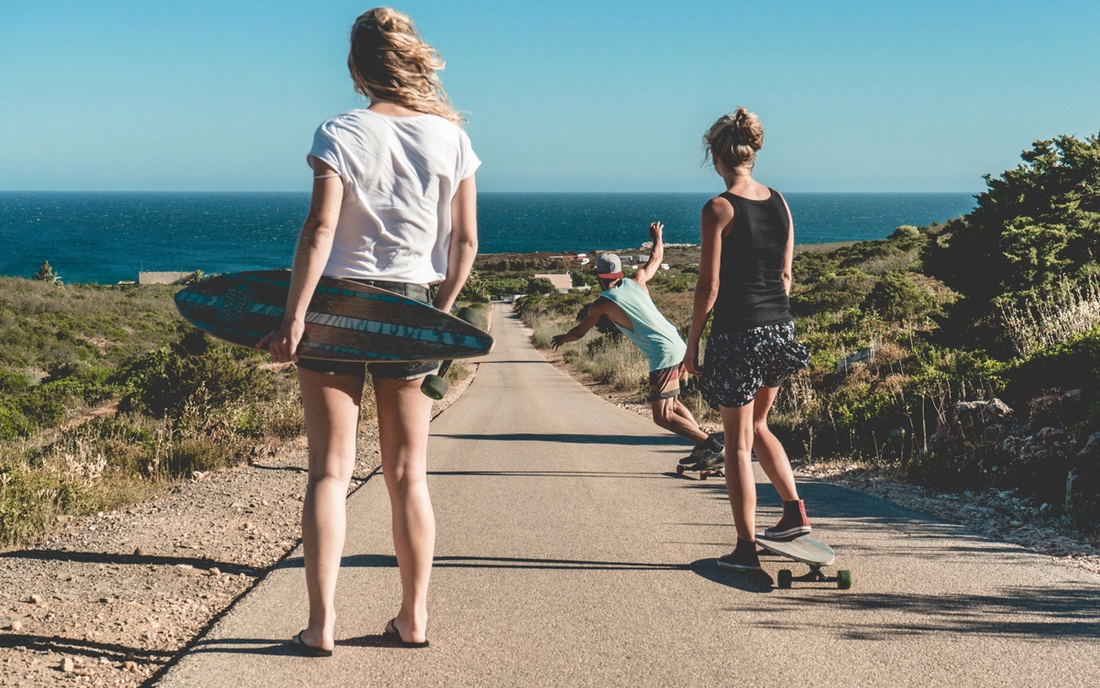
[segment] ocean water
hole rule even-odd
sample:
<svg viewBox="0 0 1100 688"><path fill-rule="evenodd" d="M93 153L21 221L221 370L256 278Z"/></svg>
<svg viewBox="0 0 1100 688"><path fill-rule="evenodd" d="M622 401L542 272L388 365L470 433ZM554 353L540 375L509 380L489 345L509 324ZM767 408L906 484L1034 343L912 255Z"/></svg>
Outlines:
<svg viewBox="0 0 1100 688"><path fill-rule="evenodd" d="M32 276L45 259L65 281L109 283L136 279L138 271L203 271L208 273L290 266L297 236L309 207L308 193L118 193L0 192L0 275ZM556 252L587 252L635 247L645 240L648 224L655 219L664 222L666 243L698 243L698 213L711 193L480 193L478 202L480 252L485 253L549 251ZM965 214L974 207L974 196L964 193L860 194L787 193L799 244L886 238L899 224L925 225Z"/></svg>

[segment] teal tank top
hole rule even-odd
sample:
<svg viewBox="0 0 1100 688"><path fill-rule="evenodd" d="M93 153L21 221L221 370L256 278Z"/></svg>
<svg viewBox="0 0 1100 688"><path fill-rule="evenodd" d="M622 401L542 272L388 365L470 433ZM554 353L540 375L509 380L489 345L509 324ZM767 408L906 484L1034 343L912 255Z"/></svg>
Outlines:
<svg viewBox="0 0 1100 688"><path fill-rule="evenodd" d="M616 304L626 313L633 325L633 330L626 329L616 323L617 328L638 347L649 362L650 371L671 367L682 362L687 348L675 327L662 315L653 302L646 289L630 279L624 277L619 286L603 292L602 296Z"/></svg>

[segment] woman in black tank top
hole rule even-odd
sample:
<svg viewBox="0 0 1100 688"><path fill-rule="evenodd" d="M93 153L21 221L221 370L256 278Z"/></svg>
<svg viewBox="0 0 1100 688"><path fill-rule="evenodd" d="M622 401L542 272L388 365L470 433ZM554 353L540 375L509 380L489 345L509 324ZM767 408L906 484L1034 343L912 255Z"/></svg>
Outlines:
<svg viewBox="0 0 1100 688"><path fill-rule="evenodd" d="M761 185L751 177L756 153L763 145L763 131L757 116L742 108L719 119L704 136L705 147L727 190L707 203L701 214L702 243L699 276L695 291L693 317L685 361L691 374L702 375L701 390L706 401L721 411L725 431L726 482L738 536L735 551L718 559L719 565L742 570L759 569L755 540L756 489L751 464L753 451L784 502L784 514L777 525L764 531L766 537L788 539L811 531L787 455L767 425L767 416L783 378L807 366L809 353L795 341L788 300L794 244L793 223L787 204L779 192ZM713 314L704 366L699 363L699 343L705 325Z"/></svg>

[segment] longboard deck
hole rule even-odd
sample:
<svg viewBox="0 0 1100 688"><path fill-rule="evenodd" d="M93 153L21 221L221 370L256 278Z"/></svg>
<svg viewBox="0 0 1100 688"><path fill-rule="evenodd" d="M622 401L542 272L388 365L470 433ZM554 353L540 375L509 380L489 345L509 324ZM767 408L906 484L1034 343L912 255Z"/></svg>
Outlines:
<svg viewBox="0 0 1100 688"><path fill-rule="evenodd" d="M390 362L469 358L485 355L492 349L494 339L490 335L465 321L426 304L379 288L352 281L322 277L316 288L307 313L305 332L297 353L300 357L345 361ZM181 315L193 325L222 340L252 348L266 335L281 325L292 275L288 269L234 273L215 276L189 286L176 294L175 303Z"/></svg>
<svg viewBox="0 0 1100 688"><path fill-rule="evenodd" d="M835 552L827 544L806 535L787 540L780 540L759 536L755 540L760 546L769 551L799 562L814 566L827 566L832 564L836 557Z"/></svg>

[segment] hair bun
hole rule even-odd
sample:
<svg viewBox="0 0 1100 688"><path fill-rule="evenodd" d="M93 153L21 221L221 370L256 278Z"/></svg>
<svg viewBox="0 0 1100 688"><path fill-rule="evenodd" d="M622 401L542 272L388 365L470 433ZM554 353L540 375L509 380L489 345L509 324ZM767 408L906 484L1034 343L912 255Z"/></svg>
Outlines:
<svg viewBox="0 0 1100 688"><path fill-rule="evenodd" d="M764 134L762 125L758 116L743 107L739 107L732 113L724 115L717 120L703 137L704 152L710 160L721 160L726 167L731 170L744 165L753 165L755 158L755 153L763 147Z"/></svg>

